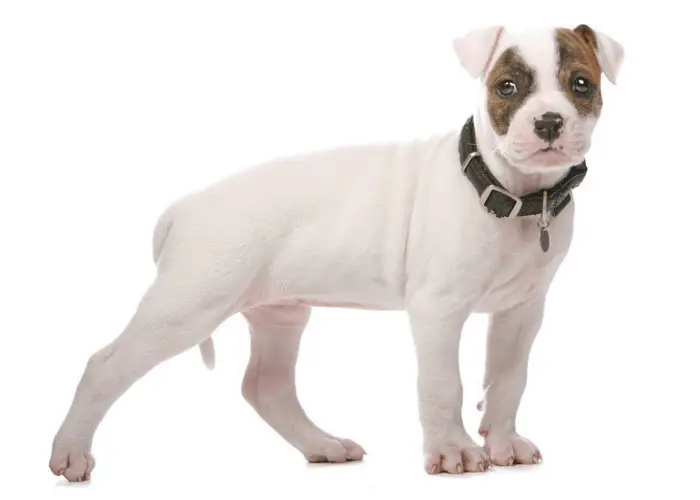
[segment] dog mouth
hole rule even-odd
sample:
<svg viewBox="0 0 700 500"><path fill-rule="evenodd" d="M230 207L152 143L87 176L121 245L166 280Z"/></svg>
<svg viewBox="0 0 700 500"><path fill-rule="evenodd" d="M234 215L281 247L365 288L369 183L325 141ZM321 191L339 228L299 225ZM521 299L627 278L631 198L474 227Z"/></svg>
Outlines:
<svg viewBox="0 0 700 500"><path fill-rule="evenodd" d="M534 154L545 153L550 153L550 152L564 155L563 148L561 147L556 148L552 146L548 146L539 149L534 152Z"/></svg>
<svg viewBox="0 0 700 500"><path fill-rule="evenodd" d="M549 145L534 150L529 153L522 156L518 161L522 166L531 169L536 169L545 168L543 169L558 168L570 164L574 159L560 147Z"/></svg>
<svg viewBox="0 0 700 500"><path fill-rule="evenodd" d="M546 159L551 161L560 160L565 160L571 157L563 151L563 148L559 147L547 146L534 151L528 158L532 160Z"/></svg>
<svg viewBox="0 0 700 500"><path fill-rule="evenodd" d="M568 141L559 140L551 142L547 141L533 141L517 139L504 143L500 150L504 153L505 158L516 167L532 171L536 170L549 171L556 169L565 168L579 162L579 143L572 144Z"/></svg>

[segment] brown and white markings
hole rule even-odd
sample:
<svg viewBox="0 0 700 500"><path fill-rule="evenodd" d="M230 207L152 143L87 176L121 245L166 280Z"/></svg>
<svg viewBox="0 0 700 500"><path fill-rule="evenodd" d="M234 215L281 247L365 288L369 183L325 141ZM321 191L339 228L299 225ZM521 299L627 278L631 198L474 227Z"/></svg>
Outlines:
<svg viewBox="0 0 700 500"><path fill-rule="evenodd" d="M603 103L601 83L603 73L614 83L624 54L621 46L606 35L582 24L573 29L561 28L512 34L499 27L484 31L480 36L490 36L493 46L482 66L473 64L474 38L455 42L455 47L463 62L469 60L471 65L465 64L472 74L481 74L485 85L485 116L477 117L491 126L483 128L482 132L491 131L494 148L513 165L527 172L542 172L566 165L580 163L590 148L590 137L602 110Z"/></svg>

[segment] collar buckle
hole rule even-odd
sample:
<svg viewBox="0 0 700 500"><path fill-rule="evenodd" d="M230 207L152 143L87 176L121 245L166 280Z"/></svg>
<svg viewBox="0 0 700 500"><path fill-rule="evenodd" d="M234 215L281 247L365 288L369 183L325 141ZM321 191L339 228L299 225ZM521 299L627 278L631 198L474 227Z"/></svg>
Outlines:
<svg viewBox="0 0 700 500"><path fill-rule="evenodd" d="M489 211L491 211L487 205L490 196L494 191L506 197L514 202L514 206L509 213L505 215L497 214L498 217L514 218L518 215L523 203L521 199L515 196L506 190L496 185L490 184L484 190L480 196L480 204ZM482 156L478 151L473 151L467 156L462 164L462 171L466 174L470 163L474 158Z"/></svg>
<svg viewBox="0 0 700 500"><path fill-rule="evenodd" d="M480 202L488 211L489 207L487 205L489 198L494 191L508 198L514 202L514 206L507 215L495 214L500 217L513 218L518 216L523 203L521 199L506 190L492 184L490 184L485 188L480 197Z"/></svg>

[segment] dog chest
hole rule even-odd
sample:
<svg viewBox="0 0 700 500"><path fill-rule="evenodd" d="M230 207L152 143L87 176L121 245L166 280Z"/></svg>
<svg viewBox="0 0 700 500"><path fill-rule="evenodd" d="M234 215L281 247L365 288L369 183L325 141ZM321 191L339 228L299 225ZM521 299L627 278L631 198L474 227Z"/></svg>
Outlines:
<svg viewBox="0 0 700 500"><path fill-rule="evenodd" d="M534 221L522 221L517 229L503 231L497 245L499 255L483 288L484 292L477 306L477 311L489 313L506 310L541 293L552 279L568 248L571 234L567 230L570 224L568 220L563 220L552 229L552 246L547 252L543 252L539 240L539 231Z"/></svg>

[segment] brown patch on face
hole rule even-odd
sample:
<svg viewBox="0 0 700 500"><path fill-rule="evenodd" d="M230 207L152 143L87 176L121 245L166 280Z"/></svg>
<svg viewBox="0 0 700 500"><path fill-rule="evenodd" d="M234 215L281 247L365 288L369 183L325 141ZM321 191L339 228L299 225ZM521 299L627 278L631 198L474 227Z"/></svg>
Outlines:
<svg viewBox="0 0 700 500"><path fill-rule="evenodd" d="M599 115L603 105L600 87L602 71L596 56L596 50L597 44L595 34L591 28L586 25L580 25L573 30L560 28L556 32L556 36L559 55L559 68L558 79L561 88L576 108L580 116Z"/></svg>
<svg viewBox="0 0 700 500"><path fill-rule="evenodd" d="M515 48L507 48L496 61L486 80L487 92L487 107L492 125L498 134L505 135L509 128L512 118L528 96L534 92L536 83L534 70L529 66ZM514 90L513 94L508 94L510 88Z"/></svg>

